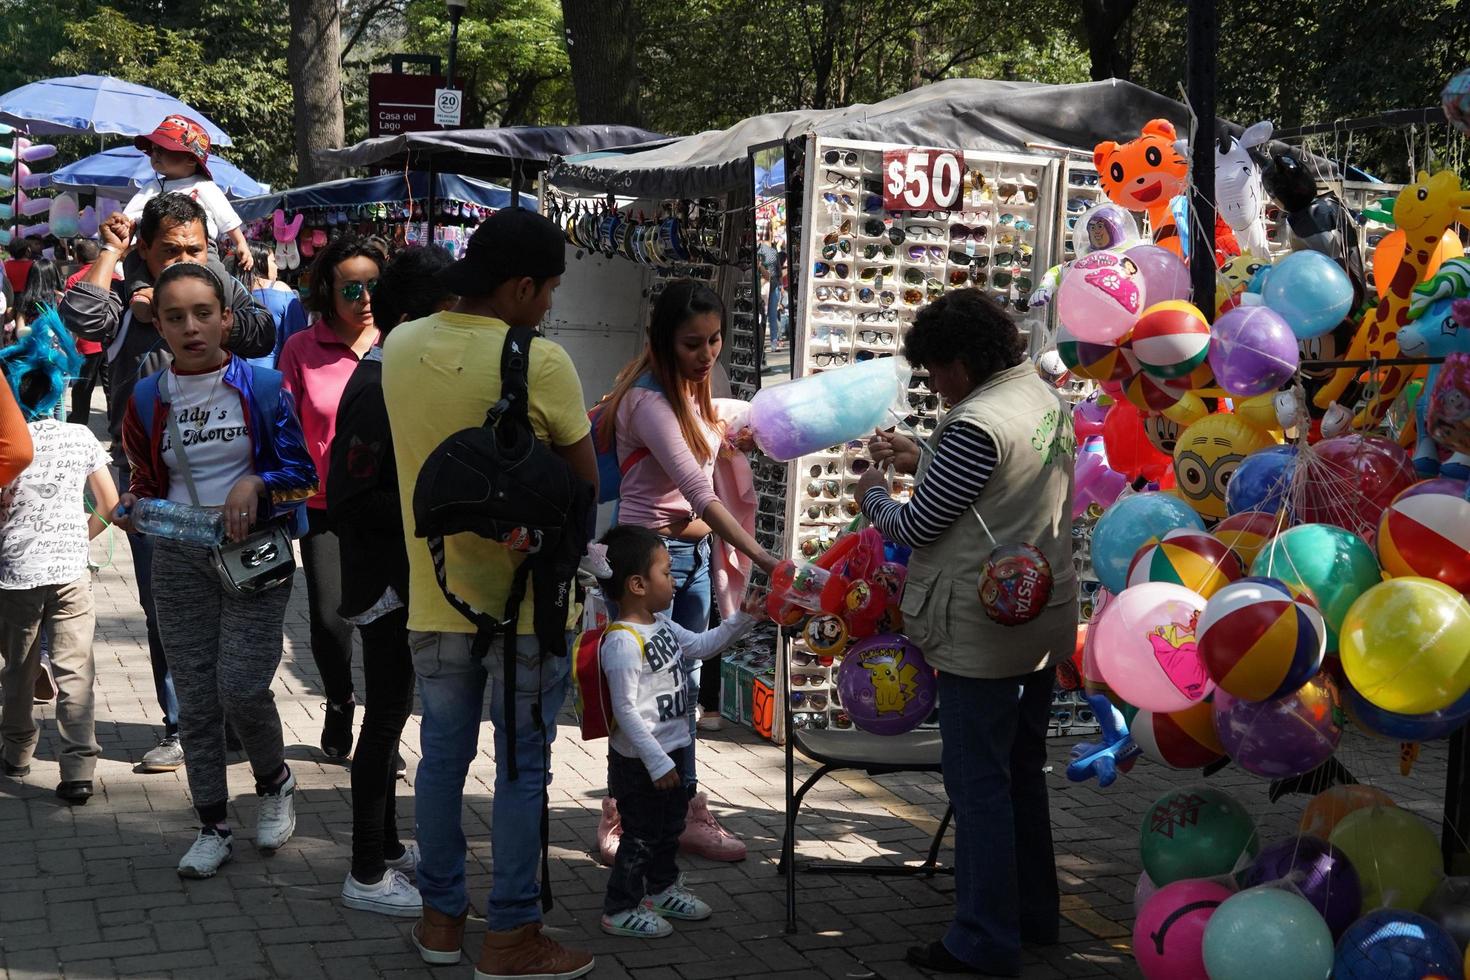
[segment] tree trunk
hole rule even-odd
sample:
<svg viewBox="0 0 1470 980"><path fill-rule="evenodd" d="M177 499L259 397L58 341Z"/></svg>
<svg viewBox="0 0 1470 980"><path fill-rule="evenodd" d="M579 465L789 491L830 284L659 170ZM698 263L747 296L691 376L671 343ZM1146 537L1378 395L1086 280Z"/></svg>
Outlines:
<svg viewBox="0 0 1470 980"><path fill-rule="evenodd" d="M1082 7L1084 28L1090 59L1090 71L1092 80L1104 80L1110 78L1128 78L1131 68L1117 46L1117 35L1126 23L1137 4L1137 0L1083 0Z"/></svg>
<svg viewBox="0 0 1470 980"><path fill-rule="evenodd" d="M635 47L638 30L634 0L561 0L570 63L580 122L584 124L608 124L641 125L640 90Z"/></svg>
<svg viewBox="0 0 1470 980"><path fill-rule="evenodd" d="M315 151L342 147L344 139L344 123L339 60L342 34L337 0L290 0L290 39L287 53L288 69L293 92L295 136L298 182L308 184L340 176L340 168L323 166L315 158Z"/></svg>

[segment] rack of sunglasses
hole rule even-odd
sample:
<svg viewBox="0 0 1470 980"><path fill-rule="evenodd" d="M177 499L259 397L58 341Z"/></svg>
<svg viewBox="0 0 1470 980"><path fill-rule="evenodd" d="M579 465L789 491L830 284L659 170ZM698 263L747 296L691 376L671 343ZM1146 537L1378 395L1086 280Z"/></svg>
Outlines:
<svg viewBox="0 0 1470 980"><path fill-rule="evenodd" d="M619 203L610 196L603 200L573 197L550 191L544 197L547 217L563 228L567 241L575 247L627 259L642 265L674 270L689 266L709 266L726 264L730 253L723 211L716 200L669 200L653 205L636 201Z"/></svg>

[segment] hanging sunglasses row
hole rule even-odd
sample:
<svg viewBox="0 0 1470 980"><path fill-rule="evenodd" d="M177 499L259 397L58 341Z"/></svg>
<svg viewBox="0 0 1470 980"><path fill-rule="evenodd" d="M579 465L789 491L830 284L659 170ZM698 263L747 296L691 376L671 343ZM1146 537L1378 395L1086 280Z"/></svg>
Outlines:
<svg viewBox="0 0 1470 980"><path fill-rule="evenodd" d="M724 245L724 217L715 201L666 201L661 215L650 217L641 212L630 214L618 209L613 203L547 195L547 216L563 228L567 241L578 248L624 258L644 265L667 268L684 264L719 265L728 261Z"/></svg>

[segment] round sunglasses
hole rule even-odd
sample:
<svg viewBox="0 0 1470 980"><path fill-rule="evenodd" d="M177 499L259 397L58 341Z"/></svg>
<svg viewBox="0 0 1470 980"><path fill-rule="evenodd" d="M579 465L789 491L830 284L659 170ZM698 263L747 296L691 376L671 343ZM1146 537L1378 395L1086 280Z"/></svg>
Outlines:
<svg viewBox="0 0 1470 980"><path fill-rule="evenodd" d="M343 282L339 288L340 295L349 302L356 302L362 299L365 293L369 296L375 291L379 283L378 278L366 281L351 280Z"/></svg>

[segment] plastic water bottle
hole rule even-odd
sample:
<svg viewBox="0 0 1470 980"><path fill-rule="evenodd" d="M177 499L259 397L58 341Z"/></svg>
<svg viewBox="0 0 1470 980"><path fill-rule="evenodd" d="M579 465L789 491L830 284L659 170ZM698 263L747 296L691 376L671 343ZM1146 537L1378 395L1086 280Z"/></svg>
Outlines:
<svg viewBox="0 0 1470 980"><path fill-rule="evenodd" d="M224 516L221 511L163 499L147 498L138 501L131 511L133 528L143 533L202 547L208 547L220 544L225 538ZM118 512L125 515L124 508L119 504Z"/></svg>

